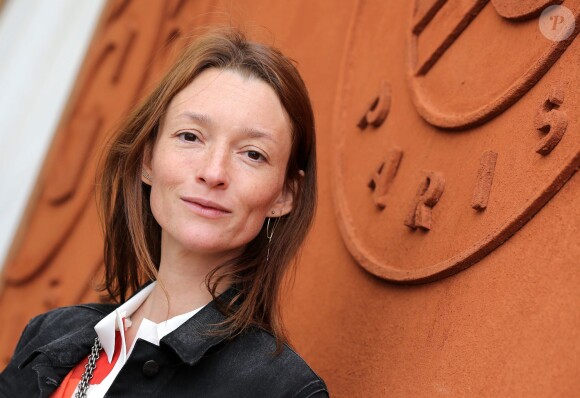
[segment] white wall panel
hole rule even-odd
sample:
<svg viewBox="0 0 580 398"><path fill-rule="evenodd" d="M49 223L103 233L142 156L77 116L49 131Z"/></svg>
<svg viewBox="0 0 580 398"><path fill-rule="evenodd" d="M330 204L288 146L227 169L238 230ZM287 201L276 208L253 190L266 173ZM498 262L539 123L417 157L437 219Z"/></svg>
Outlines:
<svg viewBox="0 0 580 398"><path fill-rule="evenodd" d="M106 0L8 0L0 12L0 268L2 266L23 213L63 110L65 106L102 10Z"/></svg>

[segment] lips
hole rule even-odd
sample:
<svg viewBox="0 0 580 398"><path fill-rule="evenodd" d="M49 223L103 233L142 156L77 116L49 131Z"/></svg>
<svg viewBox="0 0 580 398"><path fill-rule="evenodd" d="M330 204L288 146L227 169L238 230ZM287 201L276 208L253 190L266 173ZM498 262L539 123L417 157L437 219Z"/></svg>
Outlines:
<svg viewBox="0 0 580 398"><path fill-rule="evenodd" d="M189 203L198 205L208 210L215 210L220 211L226 213L230 213L233 212L229 209L219 204L220 203L213 202L210 200L206 200L201 198L193 197L183 197L182 200Z"/></svg>

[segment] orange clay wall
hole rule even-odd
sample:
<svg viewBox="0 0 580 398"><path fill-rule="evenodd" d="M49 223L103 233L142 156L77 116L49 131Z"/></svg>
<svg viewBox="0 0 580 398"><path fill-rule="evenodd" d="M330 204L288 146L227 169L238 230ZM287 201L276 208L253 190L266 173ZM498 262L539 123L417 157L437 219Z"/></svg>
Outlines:
<svg viewBox="0 0 580 398"><path fill-rule="evenodd" d="M579 2L538 0L333 0L253 1L110 0L98 28L3 273L0 300L0 361L4 367L28 318L57 306L98 299L91 287L102 266L102 244L94 202L96 156L107 134L134 103L151 88L192 33L215 24L240 26L253 38L273 44L295 59L311 93L317 119L320 199L316 221L298 265L294 281L282 304L292 343L328 384L333 397L577 397L580 390L580 180L573 175L580 164L580 44L577 39ZM562 4L551 16L539 14L549 4ZM567 23L572 28L562 36L552 34Z"/></svg>

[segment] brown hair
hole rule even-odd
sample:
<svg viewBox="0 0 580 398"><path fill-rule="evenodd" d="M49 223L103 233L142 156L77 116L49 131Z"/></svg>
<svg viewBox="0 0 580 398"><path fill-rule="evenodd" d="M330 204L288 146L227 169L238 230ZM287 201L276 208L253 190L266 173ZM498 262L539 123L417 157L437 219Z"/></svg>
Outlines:
<svg viewBox="0 0 580 398"><path fill-rule="evenodd" d="M292 62L276 49L266 45L248 41L240 31L231 29L212 32L201 37L188 46L155 89L127 117L111 140L104 156L100 182L100 204L105 234L104 257L106 272L103 288L111 299L123 302L147 281L156 279L160 258L161 229L152 215L149 205L150 187L140 181L144 152L155 141L162 118L172 98L190 83L203 71L209 68L233 70L244 75L260 79L270 85L277 94L291 121L292 139L291 151L286 170L285 185L293 194L293 211L280 218L268 250L265 222L259 234L247 245L241 255L215 268L206 278L206 284L214 299L220 281L229 280L239 288L233 300L222 304L220 308L228 316L222 332L233 337L252 325L270 330L276 339L278 352L286 339L279 309L279 291L284 276L305 238L313 219L317 200L315 134L313 110L304 83ZM299 170L304 170L304 177L300 176Z"/></svg>

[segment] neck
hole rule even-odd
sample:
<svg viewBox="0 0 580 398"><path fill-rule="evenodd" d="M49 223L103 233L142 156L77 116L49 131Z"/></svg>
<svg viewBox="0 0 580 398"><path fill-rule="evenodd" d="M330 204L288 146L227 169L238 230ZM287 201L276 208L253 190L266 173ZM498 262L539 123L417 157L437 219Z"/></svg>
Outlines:
<svg viewBox="0 0 580 398"><path fill-rule="evenodd" d="M238 253L203 254L173 250L162 243L161 259L156 286L149 296L139 309L140 315L154 322L158 323L178 315L189 312L210 302L212 297L206 286L206 277L215 267L236 255ZM229 282L225 281L218 285L216 294L220 294L229 287Z"/></svg>

